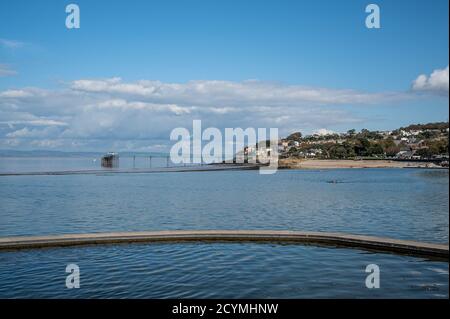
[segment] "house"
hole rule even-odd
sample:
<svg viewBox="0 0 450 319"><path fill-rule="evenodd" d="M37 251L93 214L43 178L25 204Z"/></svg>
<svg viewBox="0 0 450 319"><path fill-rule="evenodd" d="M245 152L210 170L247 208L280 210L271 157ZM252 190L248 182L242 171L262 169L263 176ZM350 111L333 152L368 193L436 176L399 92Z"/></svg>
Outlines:
<svg viewBox="0 0 450 319"><path fill-rule="evenodd" d="M402 151L401 151L396 154L396 158L401 159L411 159L413 155L413 152L409 150L408 151L404 150Z"/></svg>

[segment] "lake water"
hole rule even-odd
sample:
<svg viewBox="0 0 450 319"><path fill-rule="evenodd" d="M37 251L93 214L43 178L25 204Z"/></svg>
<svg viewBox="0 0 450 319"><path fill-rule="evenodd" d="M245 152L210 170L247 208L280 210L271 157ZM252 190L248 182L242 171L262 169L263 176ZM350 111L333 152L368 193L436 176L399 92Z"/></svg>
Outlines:
<svg viewBox="0 0 450 319"><path fill-rule="evenodd" d="M256 171L237 171L51 176L0 176L0 236L125 231L184 229L277 229L343 232L448 244L449 222L449 170L397 169L352 169L314 171L284 170L272 175L261 175ZM256 244L247 243L118 245L0 252L0 297L87 297L180 298L184 297L295 298L361 297L448 298L448 263L396 255L372 253L351 249L339 249L294 245ZM82 289L65 289L65 266L69 263L78 263L82 274ZM365 289L365 266L372 263L380 265L381 289ZM3 159L0 171L10 171L11 163ZM16 170L35 170L35 166L24 168L16 165ZM65 161L56 170L68 169Z"/></svg>

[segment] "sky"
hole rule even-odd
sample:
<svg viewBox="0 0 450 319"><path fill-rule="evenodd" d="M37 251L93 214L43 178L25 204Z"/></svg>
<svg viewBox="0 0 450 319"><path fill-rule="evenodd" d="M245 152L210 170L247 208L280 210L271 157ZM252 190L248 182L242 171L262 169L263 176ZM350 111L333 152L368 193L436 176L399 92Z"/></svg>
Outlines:
<svg viewBox="0 0 450 319"><path fill-rule="evenodd" d="M191 128L193 119L201 119L204 127L279 128L281 137L298 130L308 135L317 131L345 132L349 129L389 130L414 123L448 121L449 78L448 74L449 38L448 0L345 1L305 0L187 0L141 1L135 0L43 1L3 0L0 4L0 149L28 150L41 149L76 151L167 151L173 143L169 140L170 132L177 127ZM365 6L375 2L380 8L381 29L367 29ZM66 29L66 5L76 3L80 9L80 29Z"/></svg>

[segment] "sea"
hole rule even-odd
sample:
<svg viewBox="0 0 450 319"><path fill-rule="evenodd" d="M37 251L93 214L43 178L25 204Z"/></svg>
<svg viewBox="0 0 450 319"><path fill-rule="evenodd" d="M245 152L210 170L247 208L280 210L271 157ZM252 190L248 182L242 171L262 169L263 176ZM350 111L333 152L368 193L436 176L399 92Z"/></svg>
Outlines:
<svg viewBox="0 0 450 319"><path fill-rule="evenodd" d="M392 169L280 170L272 175L263 175L256 171L162 172L116 174L105 169L105 174L0 176L0 237L30 235L45 235L123 231L228 229L255 230L261 229L339 232L447 244L449 232L449 172L445 169ZM0 251L0 298L449 298L449 262L394 254L370 252L356 249L269 243L142 243L136 244L104 245L10 251ZM100 169L100 161L92 156L58 157L7 157L0 157L0 173ZM145 157L121 158L121 168L165 167L165 160ZM80 270L80 289L66 288L67 264L76 264ZM380 288L368 288L366 266L376 264L380 271Z"/></svg>

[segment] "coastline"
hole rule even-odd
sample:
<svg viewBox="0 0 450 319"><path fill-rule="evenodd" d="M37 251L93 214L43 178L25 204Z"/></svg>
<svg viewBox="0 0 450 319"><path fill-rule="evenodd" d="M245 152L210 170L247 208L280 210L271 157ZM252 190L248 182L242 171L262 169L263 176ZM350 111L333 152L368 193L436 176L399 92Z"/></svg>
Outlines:
<svg viewBox="0 0 450 319"><path fill-rule="evenodd" d="M333 160L303 159L288 158L279 160L279 169L338 169L345 168L349 169L354 168L427 168L442 169L442 167L433 163L419 162L404 162L389 160Z"/></svg>

